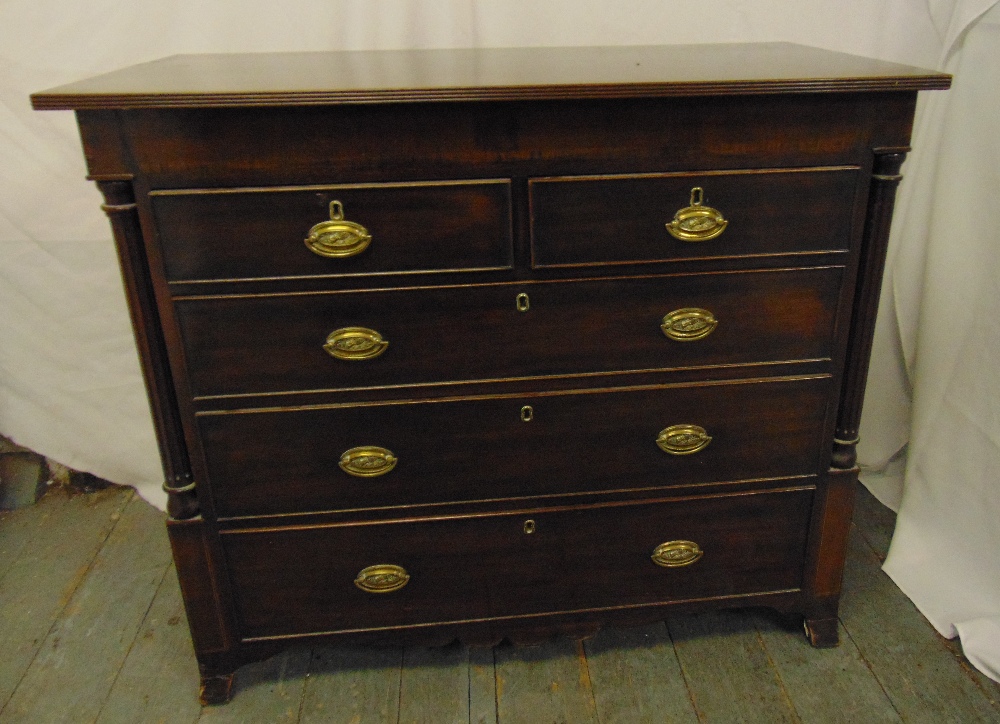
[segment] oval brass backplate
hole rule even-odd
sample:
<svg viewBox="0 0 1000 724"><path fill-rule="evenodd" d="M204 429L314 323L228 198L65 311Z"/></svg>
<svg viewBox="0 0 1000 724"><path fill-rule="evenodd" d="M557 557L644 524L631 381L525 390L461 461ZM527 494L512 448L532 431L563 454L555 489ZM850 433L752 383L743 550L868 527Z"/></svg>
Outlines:
<svg viewBox="0 0 1000 724"><path fill-rule="evenodd" d="M332 356L338 359L353 361L360 361L372 359L379 356L385 351L389 344L377 331L361 327L347 327L336 330L329 335L323 347Z"/></svg>
<svg viewBox="0 0 1000 724"><path fill-rule="evenodd" d="M330 214L331 220L318 223L311 228L305 242L306 246L315 254L328 258L341 258L354 256L364 251L371 244L372 236L364 226L344 219L343 207L340 201L335 200L330 203Z"/></svg>
<svg viewBox="0 0 1000 724"><path fill-rule="evenodd" d="M395 467L398 460L390 450L375 446L354 447L344 452L339 461L339 465L342 470L350 475L357 477L377 477L388 473Z"/></svg>
<svg viewBox="0 0 1000 724"><path fill-rule="evenodd" d="M659 433L656 442L657 446L666 453L673 455L685 455L692 454L704 449L712 441L712 437L708 435L706 430L700 426L687 424L681 424L668 427Z"/></svg>
<svg viewBox="0 0 1000 724"><path fill-rule="evenodd" d="M410 581L410 576L403 567L390 564L379 564L364 568L358 574L354 582L357 587L369 593L389 593L403 588Z"/></svg>
<svg viewBox="0 0 1000 724"><path fill-rule="evenodd" d="M703 189L697 186L691 190L690 205L677 211L672 221L666 224L666 228L673 237L686 242L698 242L711 240L721 235L729 223L718 210L703 205Z"/></svg>
<svg viewBox="0 0 1000 724"><path fill-rule="evenodd" d="M663 317L660 327L663 334L674 341L687 342L703 339L712 333L718 325L718 321L712 312L699 308L683 308L672 311Z"/></svg>
<svg viewBox="0 0 1000 724"><path fill-rule="evenodd" d="M656 547L651 557L653 562L658 566L671 568L690 565L702 558L703 553L698 544L691 541L676 540L663 543Z"/></svg>

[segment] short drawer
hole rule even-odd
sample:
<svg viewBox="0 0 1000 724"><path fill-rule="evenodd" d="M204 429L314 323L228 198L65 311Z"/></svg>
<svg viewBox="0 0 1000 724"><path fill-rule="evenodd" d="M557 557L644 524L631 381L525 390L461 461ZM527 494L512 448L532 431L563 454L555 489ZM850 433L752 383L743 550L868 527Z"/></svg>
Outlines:
<svg viewBox="0 0 1000 724"><path fill-rule="evenodd" d="M154 191L150 196L167 278L171 281L354 275L401 272L500 269L511 266L511 188L508 180L474 181L244 189ZM311 230L336 216L356 226L320 226L307 245Z"/></svg>
<svg viewBox="0 0 1000 724"><path fill-rule="evenodd" d="M192 387L195 396L368 387L372 386L674 368L830 358L843 269L830 268L572 281L234 298L189 298L175 303ZM663 328L682 337L669 339ZM345 360L333 354L358 357Z"/></svg>
<svg viewBox="0 0 1000 724"><path fill-rule="evenodd" d="M829 466L829 451L822 448L831 379L823 377L599 391L575 391L542 395L328 407L323 409L207 414L198 418L216 513L221 517L409 506L456 501L496 500L568 493L642 489L712 482L818 474Z"/></svg>
<svg viewBox="0 0 1000 724"><path fill-rule="evenodd" d="M533 264L537 267L668 261L679 259L753 256L846 250L849 245L858 173L854 168L816 170L723 172L707 174L658 174L620 176L540 178L529 181ZM667 227L687 208L687 221L680 218L682 239L671 234ZM719 212L719 217L709 216L709 209Z"/></svg>
<svg viewBox="0 0 1000 724"><path fill-rule="evenodd" d="M640 607L685 600L800 589L812 490L795 490L562 510L525 510L503 515L223 533L222 541L231 577L242 637L251 639L317 633L414 626L431 623L482 620L619 607Z"/></svg>

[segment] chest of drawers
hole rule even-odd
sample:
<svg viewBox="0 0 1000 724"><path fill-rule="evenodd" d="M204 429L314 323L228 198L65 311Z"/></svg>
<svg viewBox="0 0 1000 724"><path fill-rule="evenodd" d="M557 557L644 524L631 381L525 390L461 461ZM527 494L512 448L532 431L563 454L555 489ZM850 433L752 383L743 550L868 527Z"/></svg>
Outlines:
<svg viewBox="0 0 1000 724"><path fill-rule="evenodd" d="M118 248L166 472L172 543L207 701L225 700L234 668L296 640L515 643L652 620L674 611L761 604L801 615L814 645L835 645L837 606L856 472L853 455L890 216L918 90L948 87L945 75L794 46L772 44L659 48L443 51L175 57L33 96L36 109L76 109L90 172L105 196Z"/></svg>

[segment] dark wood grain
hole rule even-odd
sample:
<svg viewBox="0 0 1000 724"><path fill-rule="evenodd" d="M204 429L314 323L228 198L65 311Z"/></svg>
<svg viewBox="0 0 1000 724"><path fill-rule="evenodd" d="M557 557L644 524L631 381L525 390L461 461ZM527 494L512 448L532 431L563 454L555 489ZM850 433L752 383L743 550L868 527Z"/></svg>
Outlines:
<svg viewBox="0 0 1000 724"><path fill-rule="evenodd" d="M187 446L182 432L175 388L167 367L167 354L160 318L154 302L154 284L149 272L143 235L139 220L132 183L123 180L97 182L106 202L102 207L110 219L128 301L133 330L142 365L143 376L148 396L165 476L164 487L168 494L168 513L177 520L194 517L200 509L187 454Z"/></svg>
<svg viewBox="0 0 1000 724"><path fill-rule="evenodd" d="M228 651L233 646L230 617L226 614L219 583L213 569L213 556L206 538L207 532L203 520L169 521L167 528L186 609L189 627L197 651L203 655Z"/></svg>
<svg viewBox="0 0 1000 724"><path fill-rule="evenodd" d="M430 520L377 525L294 528L230 533L222 537L236 589L240 591L237 604L243 637L266 637L327 631L414 626L427 623L535 615L552 611L602 608L610 600L623 607L648 605L673 600L792 589L800 587L805 525L811 503L812 491L804 490L561 511L538 510L487 518ZM380 563L404 567L412 578L402 590L383 594L366 593L353 584L358 571ZM706 552L701 560L682 568L661 568L649 559L656 546L674 539L695 541ZM534 533L526 534L524 524L528 519L535 521ZM298 554L310 550L308 560Z"/></svg>
<svg viewBox="0 0 1000 724"><path fill-rule="evenodd" d="M817 252L849 248L851 213L857 176L856 168L799 172L757 172L533 179L528 183L531 206L533 263L535 267L634 263L676 259ZM719 210L729 224L718 238L704 242L687 242L674 239L665 228L676 212L690 205L693 187L704 188L704 205Z"/></svg>
<svg viewBox="0 0 1000 724"><path fill-rule="evenodd" d="M825 472L825 457L819 454L825 435L825 404L831 382L830 378L688 386L504 397L497 399L413 402L250 414L203 416L199 421L205 449L208 477L220 517L366 508L383 508L484 499L496 500L592 491L676 487L739 479L818 475ZM355 478L338 467L342 452L364 445L376 445L391 451L399 461L390 472L375 478ZM676 424L698 424L713 437L706 449L690 455L668 455L655 444L660 430ZM521 409L531 405L533 420L522 422Z"/></svg>
<svg viewBox="0 0 1000 724"><path fill-rule="evenodd" d="M949 87L949 76L902 65L784 43L648 47L510 48L179 56L164 59L33 95L35 109L240 106L476 99L481 100L653 96L716 95L731 93L826 92L864 90L910 90Z"/></svg>
<svg viewBox="0 0 1000 724"><path fill-rule="evenodd" d="M192 388L196 396L332 389L618 371L660 369L831 358L842 269L832 268L563 282L530 282L476 286L249 298L196 298L179 300L176 307ZM377 331L390 345L378 358L361 361L334 360L323 348L330 332L347 327L363 327ZM659 327L667 313L683 308L706 308L718 321L718 327L701 341L679 342L667 338ZM517 295L528 294L529 310L518 312Z"/></svg>
<svg viewBox="0 0 1000 724"><path fill-rule="evenodd" d="M137 173L158 189L206 187L366 183L594 174L858 165L866 166L871 147L906 146L916 93L883 94L781 95L751 99L745 96L667 99L630 98L613 101L572 100L533 102L389 105L242 109L227 108L123 111L117 116ZM92 158L90 171L98 175L103 168L101 156ZM295 139L293 153L286 139Z"/></svg>
<svg viewBox="0 0 1000 724"><path fill-rule="evenodd" d="M885 153L877 155L863 238L864 246L855 297L847 352L846 377L841 397L833 455L833 466L848 470L856 465L856 448L870 356L874 337L876 312L878 308L896 190L902 178L899 172L906 153Z"/></svg>
<svg viewBox="0 0 1000 724"><path fill-rule="evenodd" d="M338 276L439 270L509 269L512 260L510 186L509 180L476 182L332 187L328 186L154 193L150 201L156 219L167 279L176 280L271 278L285 276ZM313 225L330 220L329 205L335 199L342 203L345 219L365 226L374 241L358 256L330 259L314 254L303 242Z"/></svg>

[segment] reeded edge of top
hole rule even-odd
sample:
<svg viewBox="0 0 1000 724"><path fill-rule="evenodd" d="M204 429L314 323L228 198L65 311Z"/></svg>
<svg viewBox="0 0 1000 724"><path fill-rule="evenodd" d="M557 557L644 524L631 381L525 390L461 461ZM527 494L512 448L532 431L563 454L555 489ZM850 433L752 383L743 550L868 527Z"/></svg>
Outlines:
<svg viewBox="0 0 1000 724"><path fill-rule="evenodd" d="M704 46L623 46L608 48L539 48L384 51L335 51L328 53L174 56L31 95L32 106L37 110L59 110L292 106L434 102L604 99L802 93L905 91L947 89L952 79L947 74L786 43L763 43ZM593 82L567 65L567 58L578 59L587 53L612 58L611 69L602 68ZM801 78L784 69L795 66L795 54L818 64L821 70ZM744 60L755 53L760 59L756 73L769 73L775 77L737 77L747 66ZM701 63L712 65L719 77L685 77L685 67L698 69ZM407 60L411 66L427 61L426 72L407 76ZM182 74L194 79L187 88L171 87ZM524 62L530 53L537 53L538 68ZM644 60L647 66L629 74L633 59L637 70Z"/></svg>
<svg viewBox="0 0 1000 724"><path fill-rule="evenodd" d="M950 88L950 79L930 75L925 77L885 78L874 79L866 78L810 81L723 83L659 84L591 86L558 86L483 88L442 88L365 91L283 92L265 92L242 94L196 94L62 95L36 94L31 97L34 110L59 110L294 106L427 102L605 99L733 95L755 95L793 92L797 93L941 90Z"/></svg>

